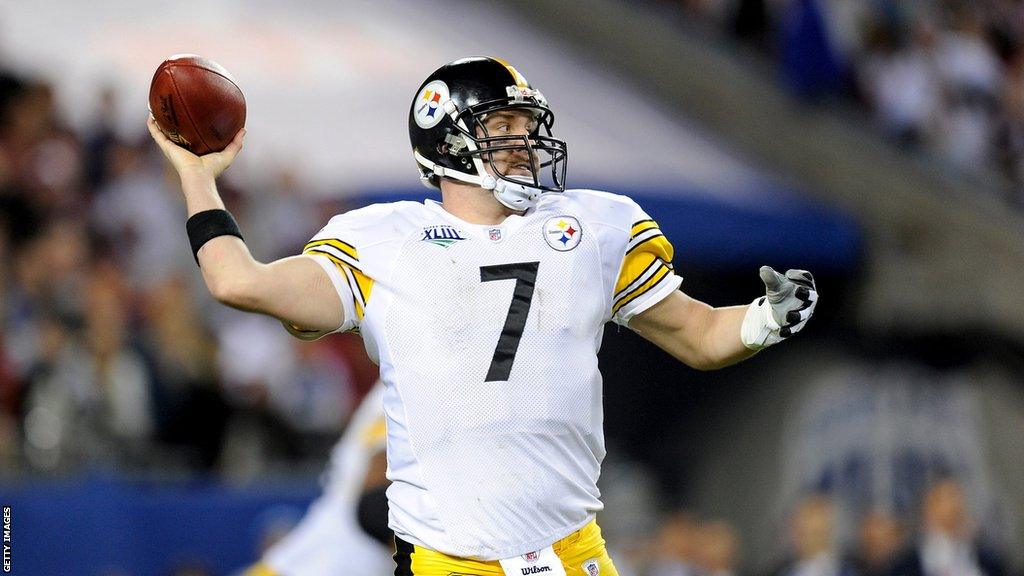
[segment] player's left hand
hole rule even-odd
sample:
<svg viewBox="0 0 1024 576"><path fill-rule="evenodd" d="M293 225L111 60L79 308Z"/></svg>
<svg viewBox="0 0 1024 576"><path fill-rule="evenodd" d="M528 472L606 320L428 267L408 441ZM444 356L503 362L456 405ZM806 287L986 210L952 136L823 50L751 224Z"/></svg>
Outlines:
<svg viewBox="0 0 1024 576"><path fill-rule="evenodd" d="M774 344L800 331L806 324L813 313L817 303L818 295L813 277L809 272L803 270L789 269L784 276L768 266L761 266L760 276L766 287L766 295L752 302L746 313L741 330L741 337L745 346L752 349L760 349Z"/></svg>

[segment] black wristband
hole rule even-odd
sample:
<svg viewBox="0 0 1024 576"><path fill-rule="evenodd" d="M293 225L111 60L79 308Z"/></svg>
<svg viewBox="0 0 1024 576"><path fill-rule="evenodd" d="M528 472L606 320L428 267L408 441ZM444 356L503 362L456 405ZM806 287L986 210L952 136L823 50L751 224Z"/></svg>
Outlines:
<svg viewBox="0 0 1024 576"><path fill-rule="evenodd" d="M198 252L205 243L216 237L228 235L234 236L244 240L233 216L227 210L215 209L196 213L187 220L186 227L193 254L198 265Z"/></svg>

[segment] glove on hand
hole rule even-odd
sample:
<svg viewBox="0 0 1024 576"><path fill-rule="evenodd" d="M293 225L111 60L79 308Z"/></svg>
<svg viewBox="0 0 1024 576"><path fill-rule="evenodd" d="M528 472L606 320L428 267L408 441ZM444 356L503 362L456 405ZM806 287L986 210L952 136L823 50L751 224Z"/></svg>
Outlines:
<svg viewBox="0 0 1024 576"><path fill-rule="evenodd" d="M818 297L813 277L808 271L794 269L788 270L784 276L768 266L761 266L760 275L766 287L766 296L757 299L750 304L744 319L741 330L741 338L745 346L751 349L758 350L777 343L801 330L806 324L815 309Z"/></svg>

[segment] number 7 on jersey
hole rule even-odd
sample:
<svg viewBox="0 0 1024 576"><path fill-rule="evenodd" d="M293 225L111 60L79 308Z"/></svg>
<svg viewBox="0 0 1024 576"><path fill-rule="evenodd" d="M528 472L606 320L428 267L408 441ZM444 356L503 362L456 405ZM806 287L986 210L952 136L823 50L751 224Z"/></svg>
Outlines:
<svg viewBox="0 0 1024 576"><path fill-rule="evenodd" d="M485 381L504 381L508 380L515 357L527 320L534 291L539 262L525 262L480 267L481 282L504 280L516 280L508 314L490 365Z"/></svg>

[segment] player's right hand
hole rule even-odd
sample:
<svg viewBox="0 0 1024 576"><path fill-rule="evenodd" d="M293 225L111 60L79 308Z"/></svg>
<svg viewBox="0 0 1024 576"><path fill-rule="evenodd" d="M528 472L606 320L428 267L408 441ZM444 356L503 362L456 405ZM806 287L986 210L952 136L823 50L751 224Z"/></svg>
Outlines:
<svg viewBox="0 0 1024 576"><path fill-rule="evenodd" d="M808 271L792 269L788 270L784 276L768 266L761 266L760 276L766 287L766 295L756 300L751 304L745 317L741 331L741 337L745 346L752 349L760 349L776 343L798 332L804 327L814 311L818 297L813 277Z"/></svg>
<svg viewBox="0 0 1024 576"><path fill-rule="evenodd" d="M243 146L243 142L246 131L243 127L235 136L231 143L222 151L198 156L185 148L174 143L162 131L151 114L147 120L147 126L151 135L158 145L165 156L182 178L193 176L207 176L215 180L231 164Z"/></svg>

